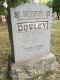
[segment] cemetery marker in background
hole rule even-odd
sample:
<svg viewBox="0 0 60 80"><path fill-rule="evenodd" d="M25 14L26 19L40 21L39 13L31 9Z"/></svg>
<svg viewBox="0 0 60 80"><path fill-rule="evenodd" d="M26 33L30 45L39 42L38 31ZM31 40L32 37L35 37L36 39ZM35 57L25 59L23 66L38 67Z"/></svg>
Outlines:
<svg viewBox="0 0 60 80"><path fill-rule="evenodd" d="M34 73L36 75L34 71L35 70L38 75L39 73L37 72L37 68L39 72L41 70L47 70L45 71L52 70L56 67L55 64L56 66L55 61L56 63L54 55L53 56L50 52L50 42L51 28L52 12L52 10L46 6L41 4L32 3L28 3L26 4L25 4L18 6L14 8L11 8L11 21L12 25L13 37L14 47L15 63L12 69L13 71L14 69L18 72L16 72L19 76L19 80L22 80L24 77L24 80L26 80L31 76L27 76L27 73L26 74L23 70L27 69L27 71L31 72L29 73L33 78ZM23 76L21 76L22 73ZM29 65L29 69L28 67ZM53 69L52 67L53 65ZM20 70L20 74L19 73ZM26 76L24 76L25 74Z"/></svg>

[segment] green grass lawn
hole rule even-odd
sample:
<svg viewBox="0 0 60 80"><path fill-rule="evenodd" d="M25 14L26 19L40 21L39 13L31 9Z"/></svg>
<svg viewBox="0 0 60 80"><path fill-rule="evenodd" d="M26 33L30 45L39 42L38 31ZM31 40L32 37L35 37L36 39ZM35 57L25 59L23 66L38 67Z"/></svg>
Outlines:
<svg viewBox="0 0 60 80"><path fill-rule="evenodd" d="M0 24L0 61L3 60L7 59L8 55L11 53L10 46L9 36L8 33L7 24ZM52 28L51 41L51 52L56 55L57 61L60 62L60 21L56 20L53 20L52 23Z"/></svg>
<svg viewBox="0 0 60 80"><path fill-rule="evenodd" d="M6 23L4 24L0 24L0 63L2 60L2 62L6 60L7 60L8 55L11 53L10 46L9 36L8 33L7 24Z"/></svg>
<svg viewBox="0 0 60 80"><path fill-rule="evenodd" d="M59 63L60 63L60 21L56 20L53 20L52 24L52 28L51 41L51 52L56 55L56 58Z"/></svg>

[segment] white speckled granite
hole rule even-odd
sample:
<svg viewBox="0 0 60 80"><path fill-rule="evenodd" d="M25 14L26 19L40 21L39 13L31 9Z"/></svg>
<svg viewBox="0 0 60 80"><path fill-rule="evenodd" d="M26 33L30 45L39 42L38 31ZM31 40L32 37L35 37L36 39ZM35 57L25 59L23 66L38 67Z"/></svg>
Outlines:
<svg viewBox="0 0 60 80"><path fill-rule="evenodd" d="M27 60L33 58L37 56L37 57L40 56L40 57L44 55L50 54L50 40L51 28L51 24L52 10L46 6L42 4L32 3L28 3L26 4L20 5L14 8L11 8L11 20L12 24L13 38L14 46L15 58L15 62L18 62Z"/></svg>

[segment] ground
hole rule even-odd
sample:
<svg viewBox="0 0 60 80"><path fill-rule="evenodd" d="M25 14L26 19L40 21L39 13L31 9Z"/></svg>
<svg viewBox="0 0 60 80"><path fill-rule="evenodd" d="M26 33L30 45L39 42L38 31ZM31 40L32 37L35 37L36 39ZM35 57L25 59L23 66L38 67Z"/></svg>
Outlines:
<svg viewBox="0 0 60 80"><path fill-rule="evenodd" d="M8 55L11 54L10 44L8 32L7 25L7 23L2 23L4 24L0 24L0 69L4 66L5 66L6 63L8 58ZM51 30L52 28L51 35L51 51L56 57L56 59L59 63L60 65L60 21L58 20L54 20L52 21L52 25ZM60 68L58 72L59 73L58 76L60 75ZM59 80L60 78L58 79L56 80Z"/></svg>
<svg viewBox="0 0 60 80"><path fill-rule="evenodd" d="M53 20L52 23L52 28L51 41L51 51L54 55L55 54L57 60L60 64L60 21L58 20Z"/></svg>

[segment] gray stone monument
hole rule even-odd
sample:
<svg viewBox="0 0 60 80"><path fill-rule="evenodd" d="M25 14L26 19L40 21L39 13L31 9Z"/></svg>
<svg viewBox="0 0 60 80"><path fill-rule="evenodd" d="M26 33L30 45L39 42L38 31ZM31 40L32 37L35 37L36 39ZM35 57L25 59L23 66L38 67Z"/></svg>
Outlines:
<svg viewBox="0 0 60 80"><path fill-rule="evenodd" d="M52 9L51 9L46 6L42 4L32 3L25 3L27 4L20 5L14 8L11 8L11 19L12 27L13 35L14 49L15 59L15 63L12 67L12 73L13 77L14 75L16 76L12 78L15 80L15 78L19 78L19 80L33 80L33 77L37 75L40 75L47 71L54 71L52 70L56 69L56 60L53 54L51 53L50 52L50 44L51 28L52 13Z"/></svg>

